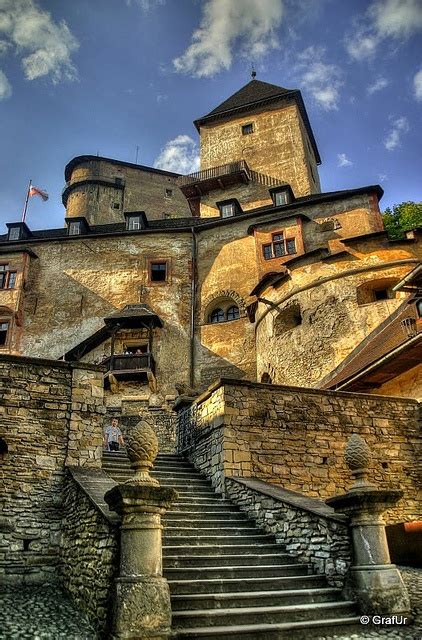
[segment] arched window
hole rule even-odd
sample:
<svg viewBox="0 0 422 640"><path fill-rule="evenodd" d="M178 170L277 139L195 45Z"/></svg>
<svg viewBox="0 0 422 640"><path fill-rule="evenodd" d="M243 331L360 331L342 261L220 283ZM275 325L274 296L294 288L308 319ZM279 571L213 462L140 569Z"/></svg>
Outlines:
<svg viewBox="0 0 422 640"><path fill-rule="evenodd" d="M212 311L209 317L209 318L210 323L217 323L224 322L225 320L225 314L223 310L224 309L218 308Z"/></svg>
<svg viewBox="0 0 422 640"><path fill-rule="evenodd" d="M227 315L227 319L228 321L238 319L240 316L240 312L238 307L234 305L233 305L228 308L226 313Z"/></svg>

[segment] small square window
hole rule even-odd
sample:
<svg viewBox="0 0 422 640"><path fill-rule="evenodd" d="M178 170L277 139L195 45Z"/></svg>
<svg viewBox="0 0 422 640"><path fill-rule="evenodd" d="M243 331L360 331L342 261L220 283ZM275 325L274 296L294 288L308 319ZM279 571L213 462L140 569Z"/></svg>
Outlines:
<svg viewBox="0 0 422 640"><path fill-rule="evenodd" d="M152 262L150 265L150 280L153 282L165 282L167 279L167 262Z"/></svg>
<svg viewBox="0 0 422 640"><path fill-rule="evenodd" d="M275 204L276 206L280 206L288 204L288 196L286 191L275 192Z"/></svg>
<svg viewBox="0 0 422 640"><path fill-rule="evenodd" d="M81 234L81 225L79 221L74 221L76 222L70 222L69 224L68 231L69 235L73 235L72 236Z"/></svg>
<svg viewBox="0 0 422 640"><path fill-rule="evenodd" d="M165 191L165 197L168 198L172 198L173 194L173 189L166 188Z"/></svg>
<svg viewBox="0 0 422 640"><path fill-rule="evenodd" d="M242 133L243 135L247 135L252 134L254 130L253 125L253 123L249 123L242 126Z"/></svg>
<svg viewBox="0 0 422 640"><path fill-rule="evenodd" d="M140 216L129 216L127 219L127 229L130 230L138 230L142 228L141 220Z"/></svg>
<svg viewBox="0 0 422 640"><path fill-rule="evenodd" d="M222 205L221 210L221 216L224 218L231 217L235 215L235 207L234 203L230 203L228 204Z"/></svg>
<svg viewBox="0 0 422 640"><path fill-rule="evenodd" d="M15 240L19 240L21 236L21 231L20 227L16 226L17 227L10 227L8 237L8 239L12 241Z"/></svg>
<svg viewBox="0 0 422 640"><path fill-rule="evenodd" d="M120 207L120 203L116 202L114 202L113 205L113 209L119 209Z"/></svg>

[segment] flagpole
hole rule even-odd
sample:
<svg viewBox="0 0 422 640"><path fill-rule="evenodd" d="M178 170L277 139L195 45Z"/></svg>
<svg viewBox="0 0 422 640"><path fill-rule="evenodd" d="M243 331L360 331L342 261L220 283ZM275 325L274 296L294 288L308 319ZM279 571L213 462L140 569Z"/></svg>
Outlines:
<svg viewBox="0 0 422 640"><path fill-rule="evenodd" d="M29 182L26 195L25 203L22 216L22 222L25 222L26 218L27 211L29 198L30 189L32 184L32 180L29 180Z"/></svg>

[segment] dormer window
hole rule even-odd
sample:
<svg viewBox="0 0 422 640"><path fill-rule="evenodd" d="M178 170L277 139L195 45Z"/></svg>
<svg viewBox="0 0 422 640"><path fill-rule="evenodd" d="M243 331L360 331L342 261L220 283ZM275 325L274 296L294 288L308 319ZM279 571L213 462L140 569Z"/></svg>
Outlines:
<svg viewBox="0 0 422 640"><path fill-rule="evenodd" d="M68 236L77 236L85 234L89 232L89 225L87 221L84 216L78 216L80 217L64 218L67 224Z"/></svg>
<svg viewBox="0 0 422 640"><path fill-rule="evenodd" d="M141 230L146 228L147 222L145 212L141 211L142 212L130 213L125 213L126 221L126 229L129 231L136 231Z"/></svg>
<svg viewBox="0 0 422 640"><path fill-rule="evenodd" d="M282 206L287 205L293 202L294 198L292 190L290 185L285 185L271 189L270 190L270 194L273 201L274 206Z"/></svg>
<svg viewBox="0 0 422 640"><path fill-rule="evenodd" d="M16 227L18 226L14 227L10 227L8 235L8 240L12 241L17 240L19 240L21 236L21 231L20 227Z"/></svg>
<svg viewBox="0 0 422 640"><path fill-rule="evenodd" d="M8 241L12 241L23 240L31 237L31 232L27 226L25 222L19 222L17 223L7 223L6 225L8 229Z"/></svg>
<svg viewBox="0 0 422 640"><path fill-rule="evenodd" d="M80 221L75 221L77 222L70 222L68 228L68 233L73 236L82 234L81 233L81 225Z"/></svg>
<svg viewBox="0 0 422 640"><path fill-rule="evenodd" d="M227 218L232 217L242 212L239 202L235 199L229 199L231 200L221 201L216 203L220 211L221 218Z"/></svg>

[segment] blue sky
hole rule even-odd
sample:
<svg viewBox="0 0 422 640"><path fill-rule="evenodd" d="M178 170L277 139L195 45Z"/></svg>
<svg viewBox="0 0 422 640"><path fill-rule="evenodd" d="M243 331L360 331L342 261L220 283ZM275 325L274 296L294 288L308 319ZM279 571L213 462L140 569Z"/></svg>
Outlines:
<svg viewBox="0 0 422 640"><path fill-rule="evenodd" d="M138 163L189 173L198 167L198 137L192 121L206 113L249 81L252 61L261 80L302 91L322 159L320 171L323 192L378 183L385 189L382 208L406 200L421 201L422 97L422 0L165 0L71 0L0 0L0 224L20 219L28 179L51 195L48 202L31 198L27 222L32 229L63 226L64 209L61 203L64 165L77 154L97 154L134 163L138 146Z"/></svg>

